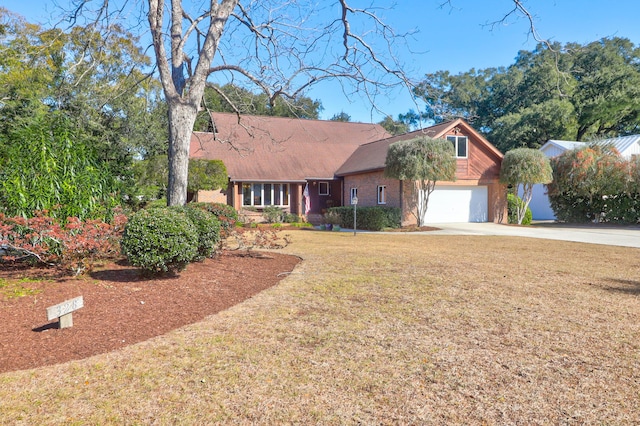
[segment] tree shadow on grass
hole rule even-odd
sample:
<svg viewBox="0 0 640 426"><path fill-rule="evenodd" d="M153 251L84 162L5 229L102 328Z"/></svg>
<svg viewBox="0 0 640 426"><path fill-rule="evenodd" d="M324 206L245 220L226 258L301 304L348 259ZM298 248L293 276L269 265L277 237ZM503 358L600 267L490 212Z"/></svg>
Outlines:
<svg viewBox="0 0 640 426"><path fill-rule="evenodd" d="M612 292L616 292L625 294L636 295L640 295L640 281L636 280L610 279L607 281L613 284L606 287L605 286L605 290Z"/></svg>

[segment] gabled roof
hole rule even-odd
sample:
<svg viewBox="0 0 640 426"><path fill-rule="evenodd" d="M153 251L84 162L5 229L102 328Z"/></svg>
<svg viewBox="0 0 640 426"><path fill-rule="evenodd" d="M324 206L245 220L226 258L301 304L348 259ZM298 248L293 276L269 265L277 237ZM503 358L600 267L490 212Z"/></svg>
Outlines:
<svg viewBox="0 0 640 426"><path fill-rule="evenodd" d="M621 137L605 139L587 142L552 140L547 141L540 149L541 151L546 152L551 147L556 147L560 151L564 151L583 147L591 144L602 145L613 145L622 157L640 153L640 135L630 135Z"/></svg>
<svg viewBox="0 0 640 426"><path fill-rule="evenodd" d="M503 154L467 123L461 119L457 119L419 130L362 145L358 148L336 172L336 176L343 176L351 174L381 170L385 168L386 157L389 146L394 143L400 141L413 139L422 136L433 138L441 138L456 127L462 128L466 133L474 136L476 140L485 145L497 158L501 159Z"/></svg>
<svg viewBox="0 0 640 426"><path fill-rule="evenodd" d="M546 151L550 146L554 146L562 150L568 150L584 146L583 142L572 141L556 140L549 140L539 149L542 151Z"/></svg>
<svg viewBox="0 0 640 426"><path fill-rule="evenodd" d="M220 159L225 163L231 181L239 181L302 182L308 179L333 179L335 170L362 144L388 137L390 135L378 124L296 119L292 118L257 116L241 116L225 113L211 113L212 119L217 133L194 132L191 138L190 158Z"/></svg>

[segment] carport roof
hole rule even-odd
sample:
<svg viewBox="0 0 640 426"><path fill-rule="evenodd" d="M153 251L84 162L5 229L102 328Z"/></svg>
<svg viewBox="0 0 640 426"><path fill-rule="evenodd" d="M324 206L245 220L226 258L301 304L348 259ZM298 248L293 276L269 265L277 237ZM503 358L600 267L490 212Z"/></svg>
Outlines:
<svg viewBox="0 0 640 426"><path fill-rule="evenodd" d="M620 137L603 139L599 140L586 142L557 140L548 140L539 150L545 151L549 146L554 145L564 150L569 150L584 147L592 144L601 145L599 146L609 145L613 146L623 156L628 156L640 152L640 135L631 135Z"/></svg>

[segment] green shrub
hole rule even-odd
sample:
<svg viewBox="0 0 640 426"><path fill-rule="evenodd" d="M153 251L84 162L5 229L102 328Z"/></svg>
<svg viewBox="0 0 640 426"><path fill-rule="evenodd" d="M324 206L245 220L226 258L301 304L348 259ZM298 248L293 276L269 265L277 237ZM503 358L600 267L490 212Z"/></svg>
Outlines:
<svg viewBox="0 0 640 426"><path fill-rule="evenodd" d="M285 215L284 211L280 207L274 206L265 206L262 213L267 223L281 223L284 221Z"/></svg>
<svg viewBox="0 0 640 426"><path fill-rule="evenodd" d="M121 243L122 251L132 265L142 268L146 273L155 274L168 272L173 273L184 269L198 255L198 233L196 227L184 212L166 208L157 208L146 210L142 210L133 215L125 227Z"/></svg>
<svg viewBox="0 0 640 426"><path fill-rule="evenodd" d="M311 223L305 222L293 222L295 223L291 223L291 226L299 228L313 228L313 226Z"/></svg>
<svg viewBox="0 0 640 426"><path fill-rule="evenodd" d="M159 198L161 199L157 199L149 201L144 205L144 208L148 209L155 208L160 208L167 207L167 202L166 198Z"/></svg>
<svg viewBox="0 0 640 426"><path fill-rule="evenodd" d="M394 207L372 206L370 207L358 207L356 214L356 225L358 229L363 229L377 231L387 228L397 228L401 226L401 212L399 208ZM341 218L339 226L342 228L353 228L353 206L346 206L344 207L335 207L328 210L331 212L337 212Z"/></svg>
<svg viewBox="0 0 640 426"><path fill-rule="evenodd" d="M300 223L302 222L302 218L298 215L291 213L286 213L284 217L283 222L288 223Z"/></svg>
<svg viewBox="0 0 640 426"><path fill-rule="evenodd" d="M198 239L197 254L193 260L200 261L212 256L215 252L221 238L220 233L221 227L220 223L214 214L208 212L194 206L187 205L183 207L171 207L171 209L184 213L194 225L198 234Z"/></svg>
<svg viewBox="0 0 640 426"><path fill-rule="evenodd" d="M553 181L546 186L550 204L559 222L607 222L636 224L640 218L640 157L634 156L630 159L621 158L619 152L611 145L592 144L582 148L569 150L551 160L553 172Z"/></svg>
<svg viewBox="0 0 640 426"><path fill-rule="evenodd" d="M220 224L222 234L226 234L230 230L234 228L239 219L237 211L233 207L223 203L209 203L202 202L198 203L190 203L189 206L200 208L209 212L216 216Z"/></svg>
<svg viewBox="0 0 640 426"><path fill-rule="evenodd" d="M521 206L525 203L521 198L511 193L507 194L508 220L508 224L518 224L518 219L517 212L518 202ZM527 225L531 224L532 218L532 214L531 210L528 206L524 217L522 221L522 225Z"/></svg>

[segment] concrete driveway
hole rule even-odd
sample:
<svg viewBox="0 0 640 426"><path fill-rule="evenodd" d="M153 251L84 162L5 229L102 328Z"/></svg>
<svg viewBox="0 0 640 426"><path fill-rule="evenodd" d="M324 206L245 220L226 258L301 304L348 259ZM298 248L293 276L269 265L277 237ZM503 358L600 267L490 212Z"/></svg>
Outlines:
<svg viewBox="0 0 640 426"><path fill-rule="evenodd" d="M432 235L483 235L516 236L599 244L640 248L640 227L636 226L584 225L566 225L554 223L543 223L526 226L518 226L490 223L446 223L444 224L427 224L441 229L442 230L428 232Z"/></svg>

